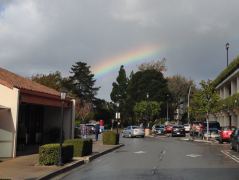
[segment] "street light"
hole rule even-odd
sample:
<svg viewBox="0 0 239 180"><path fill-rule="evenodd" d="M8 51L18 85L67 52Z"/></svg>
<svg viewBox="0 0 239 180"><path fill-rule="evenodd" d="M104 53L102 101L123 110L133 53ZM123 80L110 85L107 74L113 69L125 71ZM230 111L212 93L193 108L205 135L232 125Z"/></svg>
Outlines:
<svg viewBox="0 0 239 180"><path fill-rule="evenodd" d="M188 95L188 124L190 124L190 116L189 112L190 104L190 94L192 85L190 85Z"/></svg>
<svg viewBox="0 0 239 180"><path fill-rule="evenodd" d="M167 117L166 118L168 123L168 115L169 117L168 112L168 99L169 95L167 93Z"/></svg>
<svg viewBox="0 0 239 180"><path fill-rule="evenodd" d="M147 110L146 108L147 112L147 127L149 128L150 115L149 114L149 106L148 108L149 104L149 99L148 101L149 97L149 93L146 94L147 102Z"/></svg>
<svg viewBox="0 0 239 180"><path fill-rule="evenodd" d="M63 128L64 112L64 101L66 98L66 91L62 91L60 92L61 104L61 117L60 132L60 143L59 156L59 160L58 165L61 166L63 165L62 158L62 151L63 135Z"/></svg>
<svg viewBox="0 0 239 180"><path fill-rule="evenodd" d="M228 52L230 44L227 42L225 48L226 46L227 56L227 67L228 65Z"/></svg>
<svg viewBox="0 0 239 180"><path fill-rule="evenodd" d="M116 114L117 128L117 135L118 133L118 121L120 118L120 113L118 112L119 110L119 103L117 101L116 105L117 107Z"/></svg>

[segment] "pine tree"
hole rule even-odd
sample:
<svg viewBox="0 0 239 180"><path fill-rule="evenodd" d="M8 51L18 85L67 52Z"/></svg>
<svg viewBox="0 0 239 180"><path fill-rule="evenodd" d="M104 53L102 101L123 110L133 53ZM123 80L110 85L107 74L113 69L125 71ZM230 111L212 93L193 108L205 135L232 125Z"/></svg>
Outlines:
<svg viewBox="0 0 239 180"><path fill-rule="evenodd" d="M87 66L87 63L81 62L76 62L76 64L71 66L71 72L69 72L73 75L69 77L72 87L71 86L72 93L76 95L80 100L81 102L85 101L86 102L90 102L94 101L96 94L97 96L97 91L98 91L100 87L96 87L94 86L95 84L94 74L92 74L90 70L90 66Z"/></svg>
<svg viewBox="0 0 239 180"><path fill-rule="evenodd" d="M121 107L124 103L125 103L127 95L127 91L128 79L126 75L126 73L123 65L121 65L118 76L115 83L114 81L112 85L113 87L112 91L110 95L111 96L111 100L115 103L119 103Z"/></svg>

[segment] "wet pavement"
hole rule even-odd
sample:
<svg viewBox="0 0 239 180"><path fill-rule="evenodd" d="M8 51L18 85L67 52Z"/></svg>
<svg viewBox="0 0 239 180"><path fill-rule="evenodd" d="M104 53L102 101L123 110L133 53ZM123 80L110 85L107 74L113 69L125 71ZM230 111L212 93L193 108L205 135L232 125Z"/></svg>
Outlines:
<svg viewBox="0 0 239 180"><path fill-rule="evenodd" d="M125 146L113 152L103 156L90 163L75 169L62 179L78 179L82 180L105 179L103 180L112 179L127 179L132 180L137 179L151 179L174 180L217 180L239 180L239 163L222 152L230 152L230 146L227 144L220 145L216 143L203 143L188 141L184 141L180 138L164 137L155 137L153 138L121 138L121 142L125 144Z"/></svg>
<svg viewBox="0 0 239 180"><path fill-rule="evenodd" d="M0 179L11 179L15 180L32 179L30 180L36 179L43 178L48 179L48 175L54 174L58 175L65 171L67 168L72 169L71 167L80 166L78 165L84 164L84 162L90 161L106 153L107 153L115 148L119 147L120 146L108 145L103 145L101 140L99 141L93 141L93 152L91 155L82 157L74 158L73 161L72 161L68 163L63 166L42 166L38 165L38 154L34 154L25 156L20 156L14 159L8 159L3 162L0 163Z"/></svg>

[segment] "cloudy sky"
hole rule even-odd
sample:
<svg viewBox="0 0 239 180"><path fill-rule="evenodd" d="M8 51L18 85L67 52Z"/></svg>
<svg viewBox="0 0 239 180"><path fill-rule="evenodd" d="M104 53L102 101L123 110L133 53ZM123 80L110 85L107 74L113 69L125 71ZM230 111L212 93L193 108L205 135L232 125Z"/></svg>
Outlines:
<svg viewBox="0 0 239 180"><path fill-rule="evenodd" d="M114 66L114 61L125 63L128 74L132 69L136 70L138 65L144 61L166 58L167 71L164 76L180 74L197 82L201 80L213 79L226 67L226 56L225 43L230 42L229 56L230 60L239 55L239 0L233 0L116 0L11 0L0 0L0 66L18 74L29 77L35 74L44 74L60 70L64 76L69 75L70 67L77 61L87 62L92 68L93 74L97 67L102 67L101 72L105 70L103 65L107 66L111 62ZM117 75L119 67L108 66L112 71L97 77L97 85L102 87L97 97L109 100L112 84ZM129 64L124 62L130 62L126 55L132 52L138 52L145 47L154 47L157 55L145 57L139 61L133 61Z"/></svg>

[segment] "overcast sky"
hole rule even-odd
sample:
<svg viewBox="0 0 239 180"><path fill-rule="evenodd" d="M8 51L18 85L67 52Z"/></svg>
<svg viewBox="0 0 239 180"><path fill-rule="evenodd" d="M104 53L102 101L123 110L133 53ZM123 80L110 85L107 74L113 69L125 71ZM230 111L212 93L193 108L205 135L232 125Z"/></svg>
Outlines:
<svg viewBox="0 0 239 180"><path fill-rule="evenodd" d="M36 74L46 74L57 70L61 71L63 75L69 75L70 67L77 61L82 61L86 62L94 69L105 60L130 52L146 45L159 47L159 54L158 59L167 58L166 64L168 69L165 76L180 74L197 82L201 80L213 79L226 67L226 53L225 46L226 42L230 42L229 56L230 60L236 57L239 53L239 0L110 0L14 0L0 0L0 66L23 76L30 76ZM102 87L97 97L108 99L112 87L112 83L116 78L119 68L97 79L97 85ZM136 69L140 62L126 66L127 73ZM150 57L144 61L151 61Z"/></svg>

